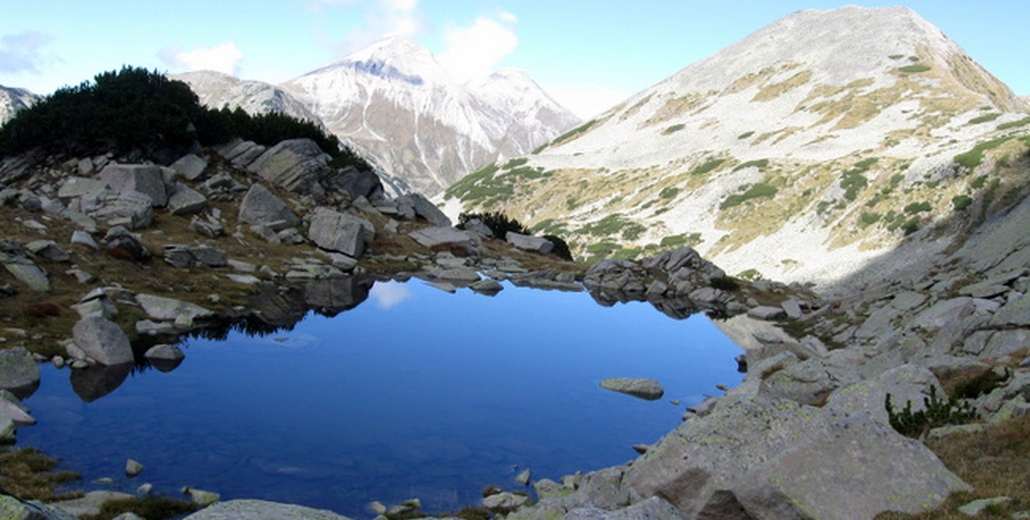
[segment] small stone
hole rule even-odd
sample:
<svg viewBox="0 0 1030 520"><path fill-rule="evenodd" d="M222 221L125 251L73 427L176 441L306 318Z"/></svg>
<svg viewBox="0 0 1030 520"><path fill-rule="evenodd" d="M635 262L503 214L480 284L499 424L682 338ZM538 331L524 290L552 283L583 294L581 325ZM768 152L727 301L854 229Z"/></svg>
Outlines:
<svg viewBox="0 0 1030 520"><path fill-rule="evenodd" d="M650 448L650 446L645 444L636 444L632 446L633 450L640 454L645 454Z"/></svg>
<svg viewBox="0 0 1030 520"><path fill-rule="evenodd" d="M1013 500L1009 497L1000 496L1002 497L996 497L976 500L959 507L958 511L968 516L976 516L989 507L1006 503Z"/></svg>
<svg viewBox="0 0 1030 520"><path fill-rule="evenodd" d="M369 504L369 508L378 515L384 515L387 513L388 509L384 504L378 501L374 501Z"/></svg>
<svg viewBox="0 0 1030 520"><path fill-rule="evenodd" d="M524 486L529 485L531 478L531 471L527 468L518 475L516 477L516 481L520 484Z"/></svg>
<svg viewBox="0 0 1030 520"><path fill-rule="evenodd" d="M150 495L153 490L153 485L149 483L144 483L137 488L137 493L141 495Z"/></svg>
<svg viewBox="0 0 1030 520"><path fill-rule="evenodd" d="M657 381L649 379L633 378L610 378L602 381L599 385L603 388L648 400L656 400L660 398L664 395L664 390L661 384Z"/></svg>
<svg viewBox="0 0 1030 520"><path fill-rule="evenodd" d="M518 495L508 492L503 492L483 498L483 505L488 509L514 509L520 507L528 501L529 497L524 495Z"/></svg>
<svg viewBox="0 0 1030 520"><path fill-rule="evenodd" d="M125 470L126 475L131 478L136 476L140 474L145 468L142 464L137 461L132 459L128 459L126 463Z"/></svg>
<svg viewBox="0 0 1030 520"><path fill-rule="evenodd" d="M187 487L182 488L182 493L190 495L192 502L201 507L205 507L220 501L220 495L216 493Z"/></svg>

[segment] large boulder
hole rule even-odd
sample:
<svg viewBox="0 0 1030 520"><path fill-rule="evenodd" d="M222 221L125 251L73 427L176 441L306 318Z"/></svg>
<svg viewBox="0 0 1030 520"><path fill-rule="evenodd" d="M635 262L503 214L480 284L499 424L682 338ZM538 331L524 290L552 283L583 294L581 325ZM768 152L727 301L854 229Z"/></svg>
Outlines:
<svg viewBox="0 0 1030 520"><path fill-rule="evenodd" d="M157 320L191 324L194 320L213 317L214 312L195 304L175 299L146 294L137 294L136 300L151 319Z"/></svg>
<svg viewBox="0 0 1030 520"><path fill-rule="evenodd" d="M167 203L168 196L164 180L164 172L162 167L154 165L126 165L114 163L109 163L100 173L101 181L118 193L137 192L147 195L152 202L152 207L164 207Z"/></svg>
<svg viewBox="0 0 1030 520"><path fill-rule="evenodd" d="M330 511L314 509L302 506L257 500L240 500L221 501L189 516L184 520L338 520L349 520L348 518Z"/></svg>
<svg viewBox="0 0 1030 520"><path fill-rule="evenodd" d="M19 520L75 520L76 517L60 509L49 506L39 502L24 502L14 497L0 493L0 514L4 519Z"/></svg>
<svg viewBox="0 0 1030 520"><path fill-rule="evenodd" d="M171 190L172 192L168 200L167 207L170 214L177 215L190 215L198 213L206 208L208 204L208 200L205 196L182 183L176 183Z"/></svg>
<svg viewBox="0 0 1030 520"><path fill-rule="evenodd" d="M912 513L937 506L952 492L970 488L948 470L923 444L902 436L865 413L846 415L785 400L754 396L728 396L721 399L707 416L691 418L658 442L630 467L623 481L636 501L659 495L673 504L688 518L871 518L881 511L902 511Z"/></svg>
<svg viewBox="0 0 1030 520"><path fill-rule="evenodd" d="M134 362L134 357L130 342L127 336L118 325L106 319L94 316L85 318L76 323L72 331L74 344L90 358L103 365L117 365Z"/></svg>
<svg viewBox="0 0 1030 520"><path fill-rule="evenodd" d="M472 237L466 232L450 227L436 226L438 227L429 227L409 232L408 235L421 245L431 248L446 246L450 246L468 249L472 248Z"/></svg>
<svg viewBox="0 0 1030 520"><path fill-rule="evenodd" d="M414 212L413 214L423 218L436 226L445 227L451 227L452 224L449 218L436 206L421 194L415 193L411 193L397 198L395 202L402 214Z"/></svg>
<svg viewBox="0 0 1030 520"><path fill-rule="evenodd" d="M20 397L25 397L38 387L40 379L40 370L30 354L22 346L6 350L0 350L0 390L7 390Z"/></svg>
<svg viewBox="0 0 1030 520"><path fill-rule="evenodd" d="M288 206L261 184L254 184L247 192L240 205L239 214L239 220L248 223L256 225L264 225L281 229L297 226L301 221Z"/></svg>
<svg viewBox="0 0 1030 520"><path fill-rule="evenodd" d="M384 191L380 177L371 171L357 169L353 167L347 167L333 173L326 181L327 187L349 195L352 200L364 197L372 202L384 198Z"/></svg>
<svg viewBox="0 0 1030 520"><path fill-rule="evenodd" d="M361 220L351 215L323 208L319 208L312 216L307 236L320 248L345 254L353 258L359 258L364 251L365 228Z"/></svg>
<svg viewBox="0 0 1030 520"><path fill-rule="evenodd" d="M543 254L548 254L553 250L554 244L546 238L526 235L509 231L506 235L505 240L517 248Z"/></svg>
<svg viewBox="0 0 1030 520"><path fill-rule="evenodd" d="M201 177L208 164L208 160L191 153L182 157L169 166L181 177L191 181L195 181Z"/></svg>
<svg viewBox="0 0 1030 520"><path fill-rule="evenodd" d="M82 197L77 208L73 204L70 208L74 211L78 211L99 222L111 226L121 225L131 229L138 229L150 226L153 219L153 203L150 196L137 191L130 191L118 192L106 188Z"/></svg>
<svg viewBox="0 0 1030 520"><path fill-rule="evenodd" d="M330 156L323 152L315 142L307 138L283 140L267 150L247 166L248 170L258 175L264 180L275 183L291 191L304 194L311 194L321 190L320 183L329 176L332 170L328 164Z"/></svg>

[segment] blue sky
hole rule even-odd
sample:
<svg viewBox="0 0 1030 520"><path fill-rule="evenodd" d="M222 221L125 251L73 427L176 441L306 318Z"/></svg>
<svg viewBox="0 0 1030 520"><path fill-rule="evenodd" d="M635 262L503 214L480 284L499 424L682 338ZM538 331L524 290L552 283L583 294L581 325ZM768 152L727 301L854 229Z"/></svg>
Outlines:
<svg viewBox="0 0 1030 520"><path fill-rule="evenodd" d="M796 10L838 8L850 2L814 0L605 0L247 0L132 0L0 0L0 85L25 88L43 94L90 79L97 73L130 65L170 72L212 67L244 78L280 83L325 65L391 33L403 35L425 46L446 62L456 65L456 74L472 75L501 66L526 69L551 95L585 117L608 107ZM856 3L868 7L906 5L940 28L990 71L1022 95L1030 94L1030 69L1027 58L1030 2L1023 0L989 0L975 3L938 0L868 1Z"/></svg>

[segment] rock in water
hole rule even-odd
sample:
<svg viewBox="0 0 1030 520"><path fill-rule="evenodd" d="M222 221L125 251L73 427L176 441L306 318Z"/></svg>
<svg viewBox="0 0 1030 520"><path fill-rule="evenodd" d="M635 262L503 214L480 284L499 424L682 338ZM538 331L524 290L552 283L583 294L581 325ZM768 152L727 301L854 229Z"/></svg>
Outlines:
<svg viewBox="0 0 1030 520"><path fill-rule="evenodd" d="M128 477L134 477L139 475L145 468L142 464L137 461L132 459L128 459L126 463L125 472Z"/></svg>
<svg viewBox="0 0 1030 520"><path fill-rule="evenodd" d="M87 356L103 365L116 365L133 362L134 358L129 339L117 324L100 317L91 317L80 320L73 328L73 341Z"/></svg>
<svg viewBox="0 0 1030 520"><path fill-rule="evenodd" d="M651 379L631 378L610 378L602 381L599 385L603 388L630 395L648 400L656 400L661 398L664 394L664 390L661 384L657 381Z"/></svg>
<svg viewBox="0 0 1030 520"><path fill-rule="evenodd" d="M31 393L39 385L40 377L40 370L30 354L22 346L7 350L0 350L0 389L9 390L14 394L22 398Z"/></svg>

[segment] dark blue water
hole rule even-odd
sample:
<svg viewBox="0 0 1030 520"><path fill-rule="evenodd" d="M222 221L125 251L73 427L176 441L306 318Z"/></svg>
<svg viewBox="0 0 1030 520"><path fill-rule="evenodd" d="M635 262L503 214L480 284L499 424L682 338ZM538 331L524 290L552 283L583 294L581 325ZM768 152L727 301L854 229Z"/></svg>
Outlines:
<svg viewBox="0 0 1030 520"><path fill-rule="evenodd" d="M255 338L234 332L225 342L193 339L182 345L187 357L180 367L166 374L153 369L134 373L109 394L87 404L72 391L68 371L45 368L41 387L27 402L40 424L19 430L19 445L36 446L64 460L63 467L81 471L86 484L103 477L115 478L115 486L130 491L145 481L154 484L156 493L175 494L184 485L220 492L224 498L255 498L304 504L358 517L370 516L364 505L373 500L394 503L418 496L430 511L442 513L476 503L485 484L516 488L515 475L528 466L536 478L548 478L620 464L635 457L632 444L651 443L678 425L686 406L699 402L720 383L732 385L741 381L733 358L740 350L702 315L674 321L643 302L600 307L585 293L563 293L509 287L494 298L465 291L450 295L418 282L376 284L365 304L332 318L311 314L291 330ZM598 382L607 377L645 377L660 380L667 390L663 400L647 401L601 389ZM147 468L136 480L123 477L125 459L139 459Z"/></svg>

